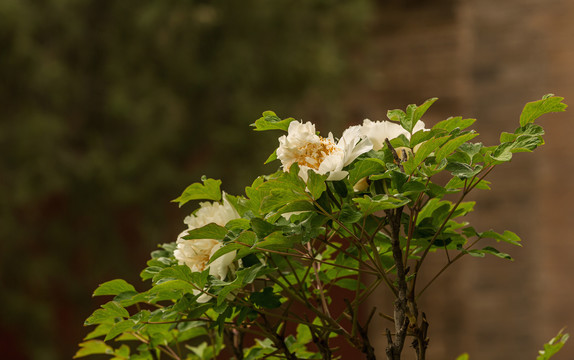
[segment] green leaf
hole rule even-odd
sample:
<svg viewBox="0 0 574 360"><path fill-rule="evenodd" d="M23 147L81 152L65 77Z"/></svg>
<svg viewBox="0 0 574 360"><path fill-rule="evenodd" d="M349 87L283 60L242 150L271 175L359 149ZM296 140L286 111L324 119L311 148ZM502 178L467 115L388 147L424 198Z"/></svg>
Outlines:
<svg viewBox="0 0 574 360"><path fill-rule="evenodd" d="M113 355L113 347L106 345L104 341L100 340L91 340L79 344L80 348L74 356L74 358L78 358L96 354L104 354Z"/></svg>
<svg viewBox="0 0 574 360"><path fill-rule="evenodd" d="M326 189L326 184L325 182L328 176L329 175L322 175L318 174L309 168L308 173L307 189L312 194L313 199L319 199L321 195Z"/></svg>
<svg viewBox="0 0 574 360"><path fill-rule="evenodd" d="M272 111L264 111L262 117L258 119L254 123L249 126L256 128L253 130L257 131L280 130L287 131L290 123L296 120L293 118L281 119Z"/></svg>
<svg viewBox="0 0 574 360"><path fill-rule="evenodd" d="M505 132L502 132L500 136L500 143L511 142L513 142L518 136L517 134L513 134Z"/></svg>
<svg viewBox="0 0 574 360"><path fill-rule="evenodd" d="M396 110L389 110L387 111L387 115L388 119L395 122L399 122L399 123L403 122L406 117L406 116L405 112L399 109L394 109Z"/></svg>
<svg viewBox="0 0 574 360"><path fill-rule="evenodd" d="M468 253L468 254L474 257L478 257L481 258L485 257L485 253L483 251L475 249L472 250L469 250L465 252ZM465 251L463 249L463 254Z"/></svg>
<svg viewBox="0 0 574 360"><path fill-rule="evenodd" d="M135 288L124 280L122 279L116 279L104 283L99 286L94 292L92 296L115 295L117 295L123 292L131 291L135 291Z"/></svg>
<svg viewBox="0 0 574 360"><path fill-rule="evenodd" d="M564 98L562 97L553 96L553 94L547 94L540 100L527 103L524 107L522 112L520 116L520 126L524 126L535 121L539 117L545 114L553 112L563 112L568 106L562 102Z"/></svg>
<svg viewBox="0 0 574 360"><path fill-rule="evenodd" d="M223 240L228 232L227 228L221 226L214 223L210 223L198 229L188 230L187 234L183 238L187 240L200 239L206 239Z"/></svg>
<svg viewBox="0 0 574 360"><path fill-rule="evenodd" d="M275 223L281 216L283 214L294 212L298 213L299 212L311 212L316 210L315 206L310 201L306 200L297 201L291 202L280 208L276 210L275 214L267 218L268 222Z"/></svg>
<svg viewBox="0 0 574 360"><path fill-rule="evenodd" d="M487 246L481 250L483 253L490 254L500 258L509 260L513 261L512 257L509 254L503 253L493 247Z"/></svg>
<svg viewBox="0 0 574 360"><path fill-rule="evenodd" d="M535 360L548 360L560 350L569 338L569 334L563 334L562 331L564 330L560 330L560 332L546 344L544 344L544 349L539 351L539 355Z"/></svg>
<svg viewBox="0 0 574 360"><path fill-rule="evenodd" d="M98 324L110 321L115 321L116 318L125 318L129 317L128 311L124 308L118 302L114 301L111 301L101 306L101 308L94 311L90 317L85 321L85 325L91 325Z"/></svg>
<svg viewBox="0 0 574 360"><path fill-rule="evenodd" d="M407 182L402 186L400 191L402 196L409 197L414 201L414 197L415 198L422 192L426 191L428 189L427 188L424 183L416 181L410 181L408 182Z"/></svg>
<svg viewBox="0 0 574 360"><path fill-rule="evenodd" d="M278 229L278 227L260 218L253 218L251 220L250 219L251 227L255 233L256 233L259 238L263 238L270 234Z"/></svg>
<svg viewBox="0 0 574 360"><path fill-rule="evenodd" d="M267 164L275 160L277 160L277 155L276 151L278 150L274 150L274 151L267 159L264 163L265 164Z"/></svg>
<svg viewBox="0 0 574 360"><path fill-rule="evenodd" d="M463 143L465 144L461 144L458 150L463 153L467 156L470 164L472 164L476 155L479 154L483 146L482 143Z"/></svg>
<svg viewBox="0 0 574 360"><path fill-rule="evenodd" d="M362 198L354 198L353 201L357 203L360 209L364 216L367 216L373 213L378 211L392 209L401 207L409 203L410 199L398 196L394 197L386 195L378 195L372 198L366 195Z"/></svg>
<svg viewBox="0 0 574 360"><path fill-rule="evenodd" d="M186 281L177 279L179 280L169 280L156 285L149 290L148 293L153 294L158 294L162 292L171 293L176 292L190 293L197 289L193 285Z"/></svg>
<svg viewBox="0 0 574 360"><path fill-rule="evenodd" d="M256 233L249 231L244 231L234 240L226 244L215 252L210 258L209 263L213 262L218 258L230 252L234 251L239 250L239 251L236 257L238 259L243 257L255 251L250 248L255 244L257 238Z"/></svg>
<svg viewBox="0 0 574 360"><path fill-rule="evenodd" d="M312 335L308 325L303 324L299 324L296 329L297 337L296 335L297 342L302 344L306 344L312 341Z"/></svg>
<svg viewBox="0 0 574 360"><path fill-rule="evenodd" d="M494 160L498 162L507 162L511 160L512 156L512 151L513 143L511 142L506 142L508 143L503 143L497 146L494 150L490 155L490 157Z"/></svg>
<svg viewBox="0 0 574 360"><path fill-rule="evenodd" d="M482 165L474 165L474 166L463 163L457 162L451 162L446 166L446 170L452 173L452 175L460 178L471 178L478 174L482 171L483 167Z"/></svg>
<svg viewBox="0 0 574 360"><path fill-rule="evenodd" d="M344 204L339 214L339 220L344 223L355 223L360 220L363 216L363 214L348 203L344 203Z"/></svg>
<svg viewBox="0 0 574 360"><path fill-rule="evenodd" d="M133 328L136 324L137 323L133 320L129 319L118 322L110 329L104 340L105 341L111 340L112 339L124 332Z"/></svg>
<svg viewBox="0 0 574 360"><path fill-rule="evenodd" d="M469 360L469 355L467 353L463 353L465 354L460 354L462 355L458 356L456 360Z"/></svg>
<svg viewBox="0 0 574 360"><path fill-rule="evenodd" d="M231 220L227 223L225 227L230 231L235 231L246 230L250 228L250 220L248 219L241 218L239 219L235 219Z"/></svg>
<svg viewBox="0 0 574 360"><path fill-rule="evenodd" d="M198 318L202 315L209 309L213 307L213 303L204 303L202 304L198 304L191 309L187 315L188 320L189 319L194 319Z"/></svg>
<svg viewBox="0 0 574 360"><path fill-rule="evenodd" d="M419 165L434 151L439 147L443 145L449 138L449 136L443 136L438 138L434 138L424 142L416 152L414 157L411 157L405 162L403 164L404 169L407 174L412 174Z"/></svg>
<svg viewBox="0 0 574 360"><path fill-rule="evenodd" d="M277 231L272 233L266 237L263 241L256 243L257 248L263 249L276 250L280 250L291 249L296 244L300 242L300 237L295 235L296 236L285 236L281 231Z"/></svg>
<svg viewBox="0 0 574 360"><path fill-rule="evenodd" d="M153 282L157 284L167 281L174 280L182 280L188 282L192 282L192 273L187 265L177 265L175 266L166 268L162 270L153 277Z"/></svg>
<svg viewBox="0 0 574 360"><path fill-rule="evenodd" d="M449 132L449 133L454 130L458 128L458 129L462 130L472 125L477 119L464 119L461 117L449 117L448 119L441 121L433 126L431 130L443 130Z"/></svg>
<svg viewBox="0 0 574 360"><path fill-rule="evenodd" d="M257 187L257 191L261 192L260 197L262 196L259 212L268 213L280 208L291 202L305 200L309 200L309 196L306 191L306 183L298 176L299 168L297 162L291 166L291 167L289 172L280 172L277 177L265 182L264 182Z"/></svg>
<svg viewBox="0 0 574 360"><path fill-rule="evenodd" d="M432 217L436 210L440 208L444 208L443 213L445 213L451 209L451 203L447 201L441 200L437 198L431 198L425 205L421 210L418 215L416 225L418 226L424 218Z"/></svg>
<svg viewBox="0 0 574 360"><path fill-rule="evenodd" d="M541 126L531 123L525 126L517 128L514 135L524 135L539 136L543 136L545 133L544 129Z"/></svg>
<svg viewBox="0 0 574 360"><path fill-rule="evenodd" d="M439 134L444 134L444 130L437 130L433 129L431 130L420 130L413 134L411 137L409 145L410 148L414 148L415 146L432 138Z"/></svg>
<svg viewBox="0 0 574 360"><path fill-rule="evenodd" d="M114 354L117 358L118 359L114 358L114 360L119 360L124 359L137 360L137 358L135 359L132 356L130 359L130 347L125 344L123 344L119 348L115 350Z"/></svg>
<svg viewBox="0 0 574 360"><path fill-rule="evenodd" d="M236 278L231 282L222 282L223 286L217 295L217 304L220 305L224 302L228 294L235 290L239 289L243 287L248 284L252 283L255 279L266 266L261 264L257 266L253 266L249 268L244 268L236 272Z"/></svg>
<svg viewBox="0 0 574 360"><path fill-rule="evenodd" d="M221 189L220 191L221 180L208 179L204 176L202 179L203 184L197 183L192 184L187 187L184 191L181 196L171 201L179 203L179 207L192 200L212 200L217 201L221 200Z"/></svg>
<svg viewBox="0 0 574 360"><path fill-rule="evenodd" d="M518 246L522 246L520 243L521 240L519 236L513 232L507 230L502 233L504 234L500 234L492 230L491 230L478 234L482 238L491 238L496 240L505 242Z"/></svg>
<svg viewBox="0 0 574 360"><path fill-rule="evenodd" d="M88 340L96 338L104 335L107 334L114 324L111 322L105 322L96 326L96 328L87 335L84 339L84 340Z"/></svg>
<svg viewBox="0 0 574 360"><path fill-rule="evenodd" d="M438 98L432 98L427 100L419 106L414 105L416 104L411 104L407 106L406 112L405 116L401 117L398 119L402 127L410 133L411 133L416 124L422 117L430 107Z"/></svg>
<svg viewBox="0 0 574 360"><path fill-rule="evenodd" d="M446 190L450 192L456 192L456 190L461 189L465 186L465 180L458 177L453 177L445 186ZM473 180L472 184L467 184L467 187L473 184L476 184L475 188L477 189L490 190L490 182L484 179L479 181L479 179L474 179L476 180Z"/></svg>
<svg viewBox="0 0 574 360"><path fill-rule="evenodd" d="M281 296L273 293L273 287L267 287L259 292L255 292L250 295L250 300L256 305L265 308L269 309L273 309L277 308L281 306Z"/></svg>
<svg viewBox="0 0 574 360"><path fill-rule="evenodd" d="M415 123L413 119L414 119L414 115L416 111L417 107L415 104L411 104L407 106L406 111L406 115L405 117L401 119L400 124L404 129L410 133L411 133Z"/></svg>
<svg viewBox="0 0 574 360"><path fill-rule="evenodd" d="M402 188L405 183L407 182L408 178L408 176L404 173L399 171L391 170L389 173L391 180L391 184L393 188L399 190L397 191L402 192Z"/></svg>
<svg viewBox="0 0 574 360"><path fill-rule="evenodd" d="M472 132L457 137L453 139L446 142L439 150L435 152L435 157L437 162L439 162L455 151L457 149L463 144L470 140L479 134Z"/></svg>
<svg viewBox="0 0 574 360"><path fill-rule="evenodd" d="M359 180L365 177L369 176L373 174L379 173L385 170L385 166L383 161L379 159L373 158L369 158L356 162L353 168L349 170L349 183L354 186Z"/></svg>
<svg viewBox="0 0 574 360"><path fill-rule="evenodd" d="M426 100L424 103L417 107L413 115L412 124L413 122L413 128L422 117L434 102L438 100L438 98L433 98Z"/></svg>

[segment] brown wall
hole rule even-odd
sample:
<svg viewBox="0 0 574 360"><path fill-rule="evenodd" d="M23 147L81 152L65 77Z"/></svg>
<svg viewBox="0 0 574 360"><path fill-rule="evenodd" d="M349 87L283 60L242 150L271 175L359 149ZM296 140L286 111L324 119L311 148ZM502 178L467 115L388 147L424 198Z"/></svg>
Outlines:
<svg viewBox="0 0 574 360"><path fill-rule="evenodd" d="M463 0L415 3L380 7L378 37L364 65L377 69L363 83L361 92L369 95L349 100L354 116L370 116L372 120L383 119L388 108L403 108L410 103L420 103L429 97L440 97L425 119L431 124L453 114L477 118L476 128L481 135L478 139L488 145L496 144L500 132L515 130L523 104L551 92L566 98L565 103L574 103L574 2L567 0ZM466 351L472 359L534 359L542 345L565 326L574 332L574 310L571 305L574 298L571 276L574 271L574 233L571 229L574 198L574 159L567 147L573 142L574 122L570 113L547 116L540 123L545 127L547 144L533 154L517 154L511 163L494 171L489 177L494 189L474 194L476 212L470 219L478 230L514 230L523 240L523 248L496 245L500 250L512 253L516 261L510 262L496 258L466 259L457 264L426 293L421 308L427 313L430 325L429 359L452 359ZM387 323L372 329L372 337L379 340L380 357L384 358L385 341L382 335ZM568 344L556 359L574 359L574 344ZM428 271L446 261L437 253L434 260L422 268Z"/></svg>

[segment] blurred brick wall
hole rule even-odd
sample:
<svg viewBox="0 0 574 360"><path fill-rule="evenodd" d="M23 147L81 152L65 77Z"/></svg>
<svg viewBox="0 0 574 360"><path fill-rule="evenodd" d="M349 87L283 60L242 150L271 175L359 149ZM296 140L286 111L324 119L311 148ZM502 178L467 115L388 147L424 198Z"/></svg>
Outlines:
<svg viewBox="0 0 574 360"><path fill-rule="evenodd" d="M413 1L380 7L378 40L364 60L364 66L379 69L365 79L359 92L367 96L349 99L353 117L370 116L372 120L383 119L387 109L398 108L436 96L440 99L425 118L430 125L451 115L477 118L476 128L481 135L478 139L487 145L495 145L501 131L514 131L524 104L551 92L566 98L565 103L574 104L574 3L570 0L461 0L435 2ZM523 248L495 244L499 250L511 253L516 261L510 262L496 258L467 258L456 264L425 293L421 308L429 317L431 343L428 357L432 359L453 359L465 351L475 360L534 359L542 345L565 326L574 332L574 310L571 305L574 297L571 275L574 271L574 233L571 229L574 198L574 160L569 149L574 128L571 110L564 114L546 116L541 122L546 130L546 145L532 154L516 154L511 164L496 169L489 177L494 189L473 194L473 199L478 201L475 214L469 219L480 230L514 230L523 240ZM387 323L371 330L384 359L385 340L382 335ZM446 261L440 253L422 269L431 273ZM574 344L568 343L557 359L574 359Z"/></svg>

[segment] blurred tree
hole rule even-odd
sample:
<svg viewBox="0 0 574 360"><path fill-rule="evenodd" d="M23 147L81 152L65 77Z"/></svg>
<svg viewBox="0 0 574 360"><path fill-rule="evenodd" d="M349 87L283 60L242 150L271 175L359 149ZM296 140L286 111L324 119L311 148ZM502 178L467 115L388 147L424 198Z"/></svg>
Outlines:
<svg viewBox="0 0 574 360"><path fill-rule="evenodd" d="M57 359L70 357L85 332L80 323L95 307L89 296L97 284L116 276L132 280L155 244L172 241L180 229L184 213L168 202L203 174L223 180L226 191L237 194L257 173L264 172L262 163L277 144L275 137L254 136L248 126L264 110L271 109L283 116L313 114L313 121L343 121L337 101L348 73L348 56L360 45L369 25L370 1L341 2L332 0L275 1L123 0L5 0L0 3L0 183L0 312L0 344L7 359Z"/></svg>

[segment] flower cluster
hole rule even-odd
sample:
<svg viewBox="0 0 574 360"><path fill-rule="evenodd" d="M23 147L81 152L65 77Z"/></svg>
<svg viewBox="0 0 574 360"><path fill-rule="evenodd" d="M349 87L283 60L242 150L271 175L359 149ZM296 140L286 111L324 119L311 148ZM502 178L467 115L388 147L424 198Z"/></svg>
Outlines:
<svg viewBox="0 0 574 360"><path fill-rule="evenodd" d="M362 125L351 126L343 132L342 136L336 143L332 133L325 138L317 135L315 125L310 122L305 123L296 121L289 123L288 134L280 137L277 152L277 157L281 162L284 171L289 171L292 164L298 163L300 169L299 176L306 181L308 169L322 175L329 174L327 180L335 181L344 179L349 173L342 169L351 164L358 156L371 150L379 150L383 148L386 139L391 140L403 135L410 140L411 133L402 128L399 124L388 121L373 121L365 119ZM185 218L184 222L189 227L179 235L176 243L178 248L173 252L180 265L186 264L193 272L200 272L209 269L209 274L221 280L225 279L229 270L232 266L237 251L230 252L209 263L213 254L223 246L221 241L213 239L196 239L188 240L184 238L189 230L198 229L212 222L223 227L229 221L241 217L223 195L223 203L215 202L202 202L199 209L193 214ZM425 124L419 120L412 131L425 130ZM358 184L360 188L363 181Z"/></svg>
<svg viewBox="0 0 574 360"><path fill-rule="evenodd" d="M343 132L342 136L336 144L331 132L326 139L316 134L315 125L310 122L305 123L294 121L289 124L288 134L280 137L277 152L277 158L281 161L284 172L289 170L292 164L298 163L300 169L299 176L306 181L308 176L307 171L311 170L322 175L329 173L327 180L341 180L346 177L348 173L342 169L352 163L358 156L371 150L378 150L382 149L386 138L391 140L403 134L408 140L412 135L397 123L386 121L380 121L374 122L365 118L363 125L351 126ZM413 132L424 130L425 124L419 120L414 127Z"/></svg>

